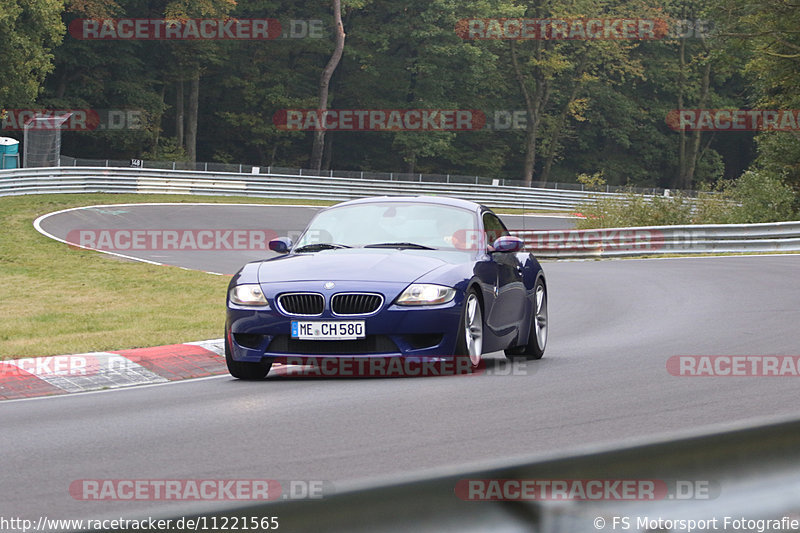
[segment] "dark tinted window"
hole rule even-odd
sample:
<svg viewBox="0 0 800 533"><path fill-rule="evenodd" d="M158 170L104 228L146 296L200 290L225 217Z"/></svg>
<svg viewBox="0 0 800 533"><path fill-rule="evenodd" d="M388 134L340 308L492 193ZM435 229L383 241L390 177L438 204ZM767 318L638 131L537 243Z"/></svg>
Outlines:
<svg viewBox="0 0 800 533"><path fill-rule="evenodd" d="M509 232L501 220L495 215L489 212L485 212L483 216L483 223L486 236L486 244L491 245L498 237L509 235Z"/></svg>

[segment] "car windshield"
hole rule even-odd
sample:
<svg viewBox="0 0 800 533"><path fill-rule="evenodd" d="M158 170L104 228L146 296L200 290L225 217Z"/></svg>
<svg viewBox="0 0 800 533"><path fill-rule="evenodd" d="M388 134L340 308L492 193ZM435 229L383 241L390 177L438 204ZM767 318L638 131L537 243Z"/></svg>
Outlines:
<svg viewBox="0 0 800 533"><path fill-rule="evenodd" d="M473 212L457 207L434 204L394 202L381 202L338 207L321 212L311 223L296 245L295 250L317 251L320 244L333 244L337 247L375 247L421 249L429 248L440 249L466 249L466 244L477 228L476 216Z"/></svg>

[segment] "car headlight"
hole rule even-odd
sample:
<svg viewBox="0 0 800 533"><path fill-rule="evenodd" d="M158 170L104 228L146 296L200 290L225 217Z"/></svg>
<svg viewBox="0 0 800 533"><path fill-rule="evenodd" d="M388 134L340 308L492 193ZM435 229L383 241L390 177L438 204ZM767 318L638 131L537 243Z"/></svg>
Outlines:
<svg viewBox="0 0 800 533"><path fill-rule="evenodd" d="M245 306L267 306L268 303L259 285L257 284L243 284L233 287L230 291L230 301L235 304Z"/></svg>
<svg viewBox="0 0 800 533"><path fill-rule="evenodd" d="M445 303L451 301L455 296L456 290L452 288L444 286L431 284L412 284L404 290L402 294L397 298L396 303L399 305L432 305Z"/></svg>

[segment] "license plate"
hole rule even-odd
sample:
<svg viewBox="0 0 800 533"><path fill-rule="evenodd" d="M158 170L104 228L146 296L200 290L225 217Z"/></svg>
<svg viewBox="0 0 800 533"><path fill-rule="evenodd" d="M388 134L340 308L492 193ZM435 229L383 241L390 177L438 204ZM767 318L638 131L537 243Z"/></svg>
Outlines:
<svg viewBox="0 0 800 533"><path fill-rule="evenodd" d="M307 340L349 340L363 338L365 337L365 321L291 321L291 337L296 339Z"/></svg>

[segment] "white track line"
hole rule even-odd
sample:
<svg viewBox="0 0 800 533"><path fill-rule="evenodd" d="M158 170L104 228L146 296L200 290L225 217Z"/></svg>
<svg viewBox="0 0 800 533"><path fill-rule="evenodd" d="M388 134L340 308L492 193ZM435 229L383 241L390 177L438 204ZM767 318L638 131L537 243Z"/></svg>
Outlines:
<svg viewBox="0 0 800 533"><path fill-rule="evenodd" d="M217 375L155 383L150 383L127 387L108 389L42 396L26 398L18 398L0 401L0 404L4 405L8 403L72 398L79 396L98 394L113 393L135 390L152 387L159 387L173 385L192 383L207 380L224 378L235 379L229 374L220 374Z"/></svg>
<svg viewBox="0 0 800 533"><path fill-rule="evenodd" d="M174 266L189 271L199 271L194 269L158 262L114 252L84 246L64 240L48 232L41 227L41 223L48 217L71 211L100 208L121 207L150 206L236 206L259 207L279 207L302 208L321 208L326 206L269 204L213 203L179 202L175 203L161 202L154 203L138 203L94 205L70 208L48 213L39 217L33 222L33 226L40 234L69 246L106 254L134 261L160 266ZM221 276L226 275L217 272L203 271L204 273Z"/></svg>

